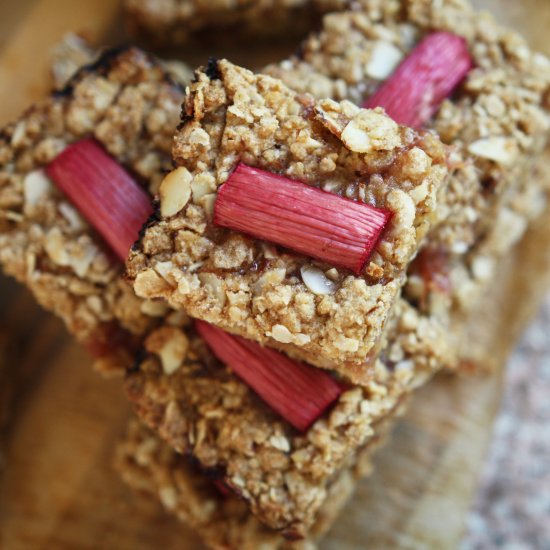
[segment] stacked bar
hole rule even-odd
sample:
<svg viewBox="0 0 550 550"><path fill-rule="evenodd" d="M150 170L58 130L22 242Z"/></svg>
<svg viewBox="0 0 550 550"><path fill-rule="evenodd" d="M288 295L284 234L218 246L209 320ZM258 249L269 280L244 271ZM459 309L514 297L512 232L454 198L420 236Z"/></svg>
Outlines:
<svg viewBox="0 0 550 550"><path fill-rule="evenodd" d="M134 350L146 333L145 347L149 348L143 363L158 366L156 352L163 358L162 374L180 366L177 361L187 361L199 372L205 372L207 364L223 370L191 329L184 333L186 317L177 312L169 313L163 303L137 299L120 277L120 269L102 239L84 220L75 207L78 202L68 189L65 196L59 191L52 167L69 151L90 143L89 136L129 171L138 183L141 166L136 153L141 152L140 159L156 159L157 172L148 183L150 190L158 188L164 166L164 142L159 146L152 145L152 131L148 125L160 116L156 109L161 97L170 107L176 103L180 89L171 83L152 59L133 49L114 54L108 54L73 78L66 89L29 111L21 120L4 131L3 154L8 160L3 166L4 196L10 199L4 203L2 254L8 270L26 282L41 301L63 317L71 331L102 358L102 365L128 366ZM399 409L401 399L384 399L385 388L372 385L369 389L337 390L343 399L335 410L356 416L359 410L364 417L355 418L356 443L340 434L342 450L329 467L336 477L359 461L361 447L369 454L383 435L381 424L390 419ZM298 440L291 426L283 422L242 383L227 373L238 393L244 394L244 414L258 417L263 427L266 419L273 426L276 444L285 446L284 433L290 433L294 441ZM127 132L126 149L116 149L111 141L121 134L121 127L115 128L128 116L122 106L144 104L143 110L135 110L134 133ZM322 476L324 486L314 508L324 507L325 496L333 494L334 477L327 473ZM202 347L204 364L191 355L180 355L186 341L191 340L193 349ZM138 401L140 380L130 375L128 383L132 397ZM432 137L426 135L426 144L432 143L438 162L444 163L445 156ZM181 346L168 346L168 351L158 348L168 334ZM214 381L213 393L220 390L217 371L212 379L205 377L202 382L208 384ZM435 168L434 189L443 177L445 167ZM405 133L384 116L376 115L400 133ZM295 533L305 533L301 520ZM84 162L77 172L87 170ZM54 142L55 150L45 146ZM314 521L312 512L308 524ZM251 400L253 407L246 410ZM162 322L164 326L153 330Z"/></svg>
<svg viewBox="0 0 550 550"><path fill-rule="evenodd" d="M425 244L410 270L404 296L389 292L396 314L378 317L380 332L366 330L373 340L360 336L357 347L345 339L343 349L334 349L349 333L354 313L336 300L331 303L326 287L354 279L353 272L338 270L328 259L323 265L312 242L310 256L294 243L277 240L279 232L263 233L251 220L261 208L233 201L234 219L220 221L218 206L229 193L223 186L260 193L264 183L283 186L280 180L265 178L264 171L319 186L326 180L322 165L330 156L315 135L287 121L295 114L322 124L351 149L374 142L354 117L363 118L352 104L304 98L300 109L268 110L284 103L280 84L244 73L222 61L208 67L186 97L183 123L175 138L174 157L178 167L166 181L167 193L161 191L158 221L151 222L127 263L138 296L166 298L171 304L224 329L264 343L317 366L334 370L346 380L376 389L363 394L365 410L377 401L374 395L379 387L390 404L426 379L429 371L418 368L436 355L436 368L466 360L466 352L459 353L464 320L487 284L498 261L509 250L546 203L547 182L532 177L536 161L548 139L547 93L549 81L546 60L529 52L519 38L478 17L467 5L447 4L437 7L421 2L396 2L381 10L363 6L358 11L327 15L323 31L307 41L298 57L269 70L298 90L313 92L318 80L331 84L330 96L364 101L369 77L351 87L345 80L345 68L341 63L354 40L366 55L352 55L349 60L375 74L379 65L386 65L389 93L395 87L403 97L417 86L425 86L427 79L397 81L391 75L399 61L406 58L396 71L398 77L435 29L447 34L452 20L470 30L465 36L475 66L439 111L430 105L432 88L421 89L416 95L428 101L426 124L436 128L456 153L455 171L448 186L441 186L440 203ZM334 460L334 449L343 449L343 455L353 455L354 443L335 437L340 420L349 427L350 411L328 413L327 447L315 444L316 424L307 433L309 447L286 433L283 455L289 453L292 461L273 466L246 450L262 445L276 421L255 421L254 404L240 400L224 405L225 388L216 391L216 372L198 373L182 359L175 370L163 368L163 344L129 377L129 390L141 416L180 452L192 452L205 466L222 470L226 482L251 503L252 510L265 522L292 535L306 533L316 509L326 497L325 472L330 477L342 464ZM304 293L311 291L313 317L321 318L319 333L303 317ZM406 353L399 342L418 342L418 334L438 334L417 353ZM343 321L324 341L322 332L333 320L331 314ZM431 327L409 338L402 333L421 323ZM384 85L367 106L384 105ZM283 270L270 275L265 288L261 277L273 267ZM292 198L273 195L271 200L292 205ZM374 413L366 425L390 412L382 409ZM317 277L313 289L308 286L311 265ZM295 140L290 146L283 140L289 128ZM510 108L487 108L489 102L498 101ZM397 42L404 28L408 34L408 44ZM331 181L330 191L343 192L338 182ZM367 326L374 307L360 317ZM379 282L366 268L367 284ZM272 207L268 198L262 198L265 213ZM207 389L202 398L192 381ZM243 172L242 164L259 170L254 173ZM487 177L495 178L499 185L487 186ZM395 383L405 370L407 382ZM446 338L440 335L451 327L454 331ZM264 225L278 225L266 216ZM394 36L400 50L387 39ZM433 353L443 346L446 353ZM254 388L265 399L263 389Z"/></svg>
<svg viewBox="0 0 550 550"><path fill-rule="evenodd" d="M121 269L103 239L86 221L75 206L80 203L69 188L63 194L53 167L71 151L95 144L92 150L99 150L99 162L115 159L134 180L153 192L158 186L168 162L163 134L158 132L153 136L156 121L175 127L177 122L169 122L182 93L153 59L134 49L105 54L94 64L83 69L72 79L64 90L28 111L20 121L7 127L3 132L2 151L3 212L1 244L6 270L25 282L44 305L62 317L76 337L94 352L104 370L131 366L137 349L143 344L155 352L164 335L173 331L177 340L191 339L193 347L206 348L193 331L183 332L188 318L178 312L170 312L163 303L136 298L121 277ZM324 530L351 489L351 468L354 464L354 476L366 471L366 460L383 436L382 420L391 418L400 407L394 402L388 407L380 397L380 404L372 405L381 421L375 433L370 426L360 427L369 434L365 441L365 451L350 457L338 475L343 480L338 483L331 479L327 486L328 493L339 498L322 509ZM255 399L259 417L277 418L242 384L235 379L233 385L247 392L245 399ZM178 366L178 345L161 354L169 369ZM75 172L90 175L84 157ZM206 371L206 365L195 359L191 364L199 371ZM282 544L282 538L265 527L270 537ZM216 362L206 350L204 356L211 366ZM290 430L289 426L280 423L279 431ZM234 517L239 518L243 515L241 506ZM137 382L130 378L129 385L137 386ZM124 146L119 140L125 136ZM231 513L226 521L233 521ZM204 484L212 483L205 477Z"/></svg>

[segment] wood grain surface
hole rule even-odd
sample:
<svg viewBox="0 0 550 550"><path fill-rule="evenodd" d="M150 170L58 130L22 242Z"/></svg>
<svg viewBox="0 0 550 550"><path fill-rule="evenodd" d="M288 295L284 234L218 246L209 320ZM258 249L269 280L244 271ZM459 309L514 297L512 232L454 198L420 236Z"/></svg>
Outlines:
<svg viewBox="0 0 550 550"><path fill-rule="evenodd" d="M8 374L16 386L5 443L5 463L0 491L0 547L9 550L43 549L82 550L101 548L117 550L188 549L200 548L200 542L183 526L162 512L157 503L136 495L126 488L111 469L113 447L131 413L117 381L104 381L91 371L89 358L70 339L59 322L39 309L27 293L10 280L0 278L0 325L17 347L8 357ZM491 431L491 426L501 395L502 371L493 376L460 379L442 376L417 393L406 416L398 422L392 442L378 457L376 475L358 486L358 492L322 546L327 550L368 548L383 549L454 548L458 543ZM0 5L0 124L7 122L48 89L48 50L69 30L81 31L96 44L122 37L117 3L112 0L3 0ZM535 311L541 291L549 284L550 265L550 213L546 213L507 261L505 268L471 321L478 348L486 351L486 361L502 363L520 330ZM488 0L476 3L490 5L501 18L508 18L528 34L539 49L550 50L546 29L550 18L550 3ZM228 57L258 66L293 49L292 44L271 49L265 46L253 54L237 47ZM182 52L192 64L205 59L207 51Z"/></svg>

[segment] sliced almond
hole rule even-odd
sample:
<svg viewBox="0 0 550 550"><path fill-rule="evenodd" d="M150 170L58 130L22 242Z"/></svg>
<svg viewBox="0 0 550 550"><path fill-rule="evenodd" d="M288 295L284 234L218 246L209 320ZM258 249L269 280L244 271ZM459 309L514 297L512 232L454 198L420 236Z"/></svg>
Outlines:
<svg viewBox="0 0 550 550"><path fill-rule="evenodd" d="M178 213L189 201L191 194L191 190L192 174L184 167L180 167L167 174L161 183L159 192L160 196L161 215L164 217L170 217Z"/></svg>
<svg viewBox="0 0 550 550"><path fill-rule="evenodd" d="M283 343L291 343L293 339L293 335L288 329L288 328L281 324L277 324L272 327L271 336L276 341Z"/></svg>
<svg viewBox="0 0 550 550"><path fill-rule="evenodd" d="M337 284L328 278L322 270L316 267L309 265L303 265L300 270L303 282L314 294L321 295L333 294L337 289Z"/></svg>
<svg viewBox="0 0 550 550"><path fill-rule="evenodd" d="M372 78L380 80L384 80L392 74L403 58L403 53L392 43L385 41L379 41L375 43L372 53L372 57L366 67L366 74Z"/></svg>
<svg viewBox="0 0 550 550"><path fill-rule="evenodd" d="M165 374L169 375L176 371L181 365L185 359L189 346L189 342L187 336L179 329L172 327L164 326L151 334L145 342L145 346L148 351L157 355L160 359Z"/></svg>
<svg viewBox="0 0 550 550"><path fill-rule="evenodd" d="M63 266L68 266L70 262L70 258L67 249L63 236L59 228L55 227L48 232L45 241L45 249L49 257L56 265Z"/></svg>
<svg viewBox="0 0 550 550"><path fill-rule="evenodd" d="M160 301L149 300L145 300L141 303L140 310L141 312L151 317L161 317L165 316L168 310L168 306L164 302Z"/></svg>
<svg viewBox="0 0 550 550"><path fill-rule="evenodd" d="M23 180L23 186L25 205L30 206L34 206L38 204L50 193L53 188L52 183L43 170L36 170L28 173Z"/></svg>
<svg viewBox="0 0 550 550"><path fill-rule="evenodd" d="M137 275L134 284L134 289L137 295L141 297L155 297L171 288L169 284L155 271L152 269L147 269Z"/></svg>
<svg viewBox="0 0 550 550"><path fill-rule="evenodd" d="M499 136L476 140L468 146L468 151L476 156L490 160L505 165L509 165L513 163L517 154L517 149L513 141L508 138Z"/></svg>
<svg viewBox="0 0 550 550"><path fill-rule="evenodd" d="M84 229L86 226L86 224L79 212L71 205L67 202L64 201L59 204L58 208L63 217L68 221L69 225L73 230L78 231Z"/></svg>
<svg viewBox="0 0 550 550"><path fill-rule="evenodd" d="M346 126L343 130L341 136L341 140L351 151L359 153L367 153L374 150L391 150L401 146L402 141L397 124L380 110L364 110L359 112Z"/></svg>
<svg viewBox="0 0 550 550"><path fill-rule="evenodd" d="M283 452L290 452L290 444L287 438L282 435L275 435L275 434L270 437L269 441L272 446L277 449Z"/></svg>

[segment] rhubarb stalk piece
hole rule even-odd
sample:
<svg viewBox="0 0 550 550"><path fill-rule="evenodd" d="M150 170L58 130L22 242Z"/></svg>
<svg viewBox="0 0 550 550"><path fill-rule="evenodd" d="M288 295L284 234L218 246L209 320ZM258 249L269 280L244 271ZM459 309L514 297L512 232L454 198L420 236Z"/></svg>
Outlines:
<svg viewBox="0 0 550 550"><path fill-rule="evenodd" d="M108 243L119 259L125 260L133 243L137 240L140 230L152 211L151 199L125 169L109 156L99 144L91 139L84 139L70 145L53 160L46 168L47 174L68 197L80 212Z"/></svg>
<svg viewBox="0 0 550 550"><path fill-rule="evenodd" d="M448 32L435 32L425 37L404 61L399 66L392 76L363 104L365 108L383 107L390 117L400 124L417 128L423 126L434 114L443 102L463 80L473 65L465 39Z"/></svg>
<svg viewBox="0 0 550 550"><path fill-rule="evenodd" d="M388 211L365 204L345 199L335 194L256 168L240 163L223 186L219 190L214 212L214 224L246 233L258 238L272 242L336 266L346 267L358 275L370 256L390 216Z"/></svg>
<svg viewBox="0 0 550 550"><path fill-rule="evenodd" d="M215 355L250 386L270 407L296 428L301 431L306 431L316 419L320 417L338 398L344 390L343 386L334 379L326 372L292 360L285 355L274 350L265 348L254 342L241 337L232 335L203 321L196 321L195 326L199 334L207 343Z"/></svg>

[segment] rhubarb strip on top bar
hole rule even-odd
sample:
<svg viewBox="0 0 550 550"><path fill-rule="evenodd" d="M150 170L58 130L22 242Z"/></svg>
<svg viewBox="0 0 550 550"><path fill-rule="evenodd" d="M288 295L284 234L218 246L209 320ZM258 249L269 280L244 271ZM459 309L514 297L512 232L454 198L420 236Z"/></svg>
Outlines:
<svg viewBox="0 0 550 550"><path fill-rule="evenodd" d="M184 308L188 313L227 330L283 350L311 364L344 372L356 381L366 381L372 374L367 358L375 353L385 324L404 281L405 271L435 215L437 193L447 176L447 152L434 135L401 127L377 110L362 110L348 102L314 101L311 96L297 94L278 81L219 60L198 73L184 104L184 120L175 137L173 154L177 168L161 183L159 219L150 221L127 264L137 295L149 298L166 298L172 306ZM369 221L384 214L384 228L361 266L341 267L340 246L318 244L317 225L334 224L334 240L357 226L355 208L376 212L366 216ZM231 199L231 206L242 197L248 210L235 217L256 226L232 231L216 219L227 191L243 165L257 170L257 176L271 182L255 191L253 177L242 182L249 191ZM283 224L294 224L295 240L287 229L287 240L277 240ZM325 196L339 201L337 207L325 207ZM261 199L262 206L249 206L248 202ZM271 229L266 235L268 216ZM267 198L272 187L273 198Z"/></svg>
<svg viewBox="0 0 550 550"><path fill-rule="evenodd" d="M104 54L96 63L82 68L65 88L33 106L17 121L4 128L0 135L0 262L4 270L28 286L41 304L61 317L70 331L98 357L104 368L131 365L140 337L156 325L168 310L163 305L138 299L121 277L122 264L110 251L105 242L83 218L72 203L46 174L46 169L68 145L93 138L97 146L149 193L155 194L163 174L171 165L170 152L173 130L177 123L183 92L154 59L136 48Z"/></svg>

